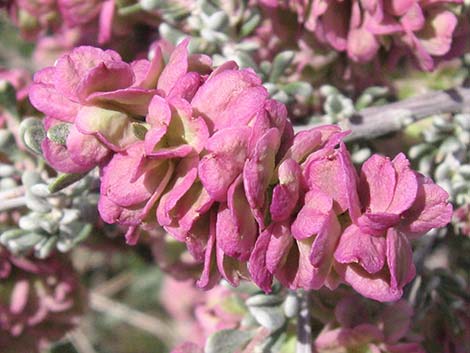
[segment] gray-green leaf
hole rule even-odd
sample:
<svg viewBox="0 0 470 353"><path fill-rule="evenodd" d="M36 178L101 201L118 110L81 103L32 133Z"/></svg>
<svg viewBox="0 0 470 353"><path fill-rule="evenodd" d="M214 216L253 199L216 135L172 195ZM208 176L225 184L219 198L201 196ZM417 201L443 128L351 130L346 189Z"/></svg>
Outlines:
<svg viewBox="0 0 470 353"><path fill-rule="evenodd" d="M205 353L233 353L237 350L245 346L253 337L253 333L248 331L242 331L230 329L217 332L212 335L207 339L205 349Z"/></svg>
<svg viewBox="0 0 470 353"><path fill-rule="evenodd" d="M284 72L291 64L294 58L295 54L293 51L285 51L280 53L274 58L273 62L272 69L269 79L270 82L277 82L277 81Z"/></svg>
<svg viewBox="0 0 470 353"><path fill-rule="evenodd" d="M252 296L246 300L246 304L248 307L255 306L274 306L279 305L282 303L283 299L280 295L272 295L259 294Z"/></svg>
<svg viewBox="0 0 470 353"><path fill-rule="evenodd" d="M19 132L23 142L25 146L38 155L42 153L41 146L42 142L46 136L45 130L43 124L41 120L36 118L27 118L21 122Z"/></svg>
<svg viewBox="0 0 470 353"><path fill-rule="evenodd" d="M250 312L259 324L273 332L283 326L286 321L286 318L282 309L280 306L252 306L248 308Z"/></svg>
<svg viewBox="0 0 470 353"><path fill-rule="evenodd" d="M71 174L63 173L65 174L60 174L49 185L49 190L52 194L53 193L57 192L67 187L80 180L87 175L87 173L75 174Z"/></svg>
<svg viewBox="0 0 470 353"><path fill-rule="evenodd" d="M145 136L148 130L148 128L147 124L139 123L134 122L134 123L131 124L133 131L134 134L138 139L143 140L145 139Z"/></svg>
<svg viewBox="0 0 470 353"><path fill-rule="evenodd" d="M60 145L64 145L65 146L67 138L69 134L70 130L70 125L72 124L64 123L60 123L49 128L47 132L47 137L54 142Z"/></svg>
<svg viewBox="0 0 470 353"><path fill-rule="evenodd" d="M243 37L248 36L258 25L261 20L261 17L259 13L255 13L246 21L243 24L240 31L240 36Z"/></svg>
<svg viewBox="0 0 470 353"><path fill-rule="evenodd" d="M291 95L297 95L307 97L311 95L313 91L312 87L309 83L300 81L298 82L293 82L283 86L282 89L285 92Z"/></svg>

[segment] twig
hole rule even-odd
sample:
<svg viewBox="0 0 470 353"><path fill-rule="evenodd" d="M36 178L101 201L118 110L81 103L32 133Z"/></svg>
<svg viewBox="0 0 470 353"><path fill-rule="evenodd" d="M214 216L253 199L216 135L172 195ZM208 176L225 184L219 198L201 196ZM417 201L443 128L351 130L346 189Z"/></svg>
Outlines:
<svg viewBox="0 0 470 353"><path fill-rule="evenodd" d="M296 353L312 353L312 330L311 326L310 303L310 296L308 291L300 291L297 293L299 304L297 319L297 338Z"/></svg>
<svg viewBox="0 0 470 353"><path fill-rule="evenodd" d="M175 333L172 331L170 326L160 321L159 319L136 310L95 292L91 292L90 295L90 305L93 310L104 313L135 327L149 333L170 344L174 344L176 341Z"/></svg>
<svg viewBox="0 0 470 353"><path fill-rule="evenodd" d="M23 185L8 189L0 192L0 200L4 200L20 196L23 196L25 192L25 189Z"/></svg>
<svg viewBox="0 0 470 353"><path fill-rule="evenodd" d="M115 294L130 284L133 279L133 273L129 271L130 272L123 272L107 281L101 284L93 289L95 293L107 296L111 296Z"/></svg>
<svg viewBox="0 0 470 353"><path fill-rule="evenodd" d="M96 353L96 352L88 338L80 329L77 329L69 334L68 337L70 341L71 342L78 353Z"/></svg>
<svg viewBox="0 0 470 353"><path fill-rule="evenodd" d="M5 211L12 209L21 207L26 206L26 198L23 196L15 198L12 199L2 200L0 204L0 212Z"/></svg>
<svg viewBox="0 0 470 353"><path fill-rule="evenodd" d="M459 87L445 91L437 91L397 102L377 107L366 108L353 116L345 122L338 124L344 129L349 129L353 131L345 140L352 141L364 138L373 138L401 130L407 123L420 120L434 114L445 113L470 112L470 87ZM306 130L317 125L310 125L296 126L296 131Z"/></svg>
<svg viewBox="0 0 470 353"><path fill-rule="evenodd" d="M26 206L26 197L24 196L26 191L24 185L20 185L20 186L0 192L0 212L5 211L12 209L21 207ZM45 183L50 184L54 180L53 178L44 180Z"/></svg>

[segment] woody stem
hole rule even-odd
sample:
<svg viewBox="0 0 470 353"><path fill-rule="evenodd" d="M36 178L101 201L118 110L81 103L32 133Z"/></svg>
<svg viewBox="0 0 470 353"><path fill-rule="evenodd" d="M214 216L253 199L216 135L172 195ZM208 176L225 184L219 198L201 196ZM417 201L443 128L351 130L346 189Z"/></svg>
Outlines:
<svg viewBox="0 0 470 353"><path fill-rule="evenodd" d="M12 199L2 200L0 204L0 212L6 211L26 206L26 199L23 195L19 197L13 198Z"/></svg>
<svg viewBox="0 0 470 353"><path fill-rule="evenodd" d="M299 305L297 317L297 340L296 353L312 353L312 329L311 325L310 304L310 293L307 291L299 290L297 294Z"/></svg>
<svg viewBox="0 0 470 353"><path fill-rule="evenodd" d="M458 87L443 91L437 91L400 101L376 107L370 107L360 111L347 120L338 124L344 129L349 129L353 132L344 140L353 141L366 138L370 139L374 138L402 130L405 126L435 114L446 113L470 112L470 87ZM305 130L314 127L314 125L300 125L295 127L297 131Z"/></svg>

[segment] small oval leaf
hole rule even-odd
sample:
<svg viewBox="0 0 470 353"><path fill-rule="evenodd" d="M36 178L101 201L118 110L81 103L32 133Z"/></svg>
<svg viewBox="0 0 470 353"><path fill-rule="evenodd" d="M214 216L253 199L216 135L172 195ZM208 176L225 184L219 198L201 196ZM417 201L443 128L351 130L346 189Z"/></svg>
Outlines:
<svg viewBox="0 0 470 353"><path fill-rule="evenodd" d="M59 174L49 185L49 190L52 194L53 193L57 192L71 185L80 180L87 175L87 173L73 174L69 174L65 173L63 174Z"/></svg>
<svg viewBox="0 0 470 353"><path fill-rule="evenodd" d="M212 335L207 339L204 353L233 353L242 348L251 340L254 335L251 331L243 331L228 329L217 332Z"/></svg>
<svg viewBox="0 0 470 353"><path fill-rule="evenodd" d="M42 154L41 144L46 136L45 130L41 120L36 118L27 118L21 122L19 131L23 144L34 153L38 154Z"/></svg>

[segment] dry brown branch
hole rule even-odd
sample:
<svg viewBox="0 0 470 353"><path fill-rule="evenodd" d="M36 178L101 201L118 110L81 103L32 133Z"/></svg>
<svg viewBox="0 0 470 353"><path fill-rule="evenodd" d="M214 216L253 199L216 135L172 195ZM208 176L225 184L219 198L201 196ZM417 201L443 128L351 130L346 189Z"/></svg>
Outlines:
<svg viewBox="0 0 470 353"><path fill-rule="evenodd" d="M68 334L68 338L78 353L96 353L96 352L88 338L80 329L78 329Z"/></svg>
<svg viewBox="0 0 470 353"><path fill-rule="evenodd" d="M129 285L132 281L134 277L133 273L130 271L128 272L124 272L114 277L99 285L94 288L94 292L108 297L113 295L117 293Z"/></svg>
<svg viewBox="0 0 470 353"><path fill-rule="evenodd" d="M310 297L310 293L307 291L298 291L297 295L299 303L299 307L297 317L297 336L296 353L312 353L312 338L311 317L310 308L311 304Z"/></svg>
<svg viewBox="0 0 470 353"><path fill-rule="evenodd" d="M121 321L151 334L165 342L168 342L171 346L175 343L177 338L171 327L155 317L131 308L123 304L95 292L90 292L90 307L94 310L111 316Z"/></svg>
<svg viewBox="0 0 470 353"><path fill-rule="evenodd" d="M401 130L406 125L413 121L417 121L434 114L445 113L466 112L470 112L470 87L459 87L444 91L437 91L389 104L377 107L372 107L362 110L340 125L344 129L349 129L353 132L347 137L346 141L352 141L365 138L370 139ZM296 127L296 131L307 130L315 125L303 125Z"/></svg>

